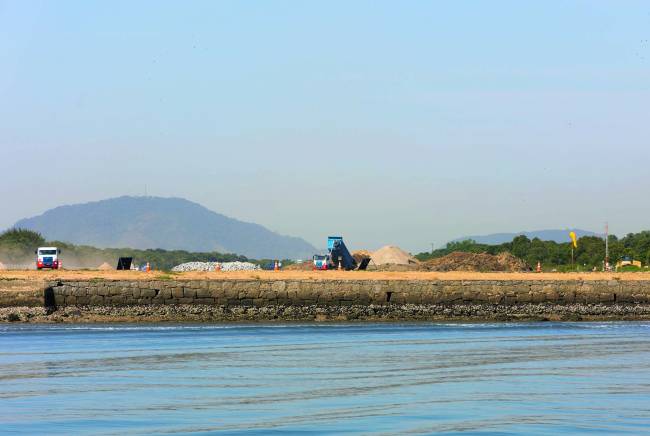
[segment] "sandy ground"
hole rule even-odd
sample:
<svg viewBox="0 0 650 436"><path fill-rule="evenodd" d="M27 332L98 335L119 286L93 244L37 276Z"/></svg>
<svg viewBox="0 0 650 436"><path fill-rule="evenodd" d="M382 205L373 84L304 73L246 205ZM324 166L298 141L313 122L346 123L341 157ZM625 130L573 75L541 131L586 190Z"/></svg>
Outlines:
<svg viewBox="0 0 650 436"><path fill-rule="evenodd" d="M177 273L125 271L73 270L18 271L13 270L0 271L0 280L54 280L58 279L73 280L103 279L112 280L153 280L160 279L205 280L233 279L240 280L294 280L298 279L307 280L613 280L650 280L650 272L620 273L587 272L575 273L502 273L498 272L490 273L468 272L387 272L365 271L244 271L232 272L193 272Z"/></svg>

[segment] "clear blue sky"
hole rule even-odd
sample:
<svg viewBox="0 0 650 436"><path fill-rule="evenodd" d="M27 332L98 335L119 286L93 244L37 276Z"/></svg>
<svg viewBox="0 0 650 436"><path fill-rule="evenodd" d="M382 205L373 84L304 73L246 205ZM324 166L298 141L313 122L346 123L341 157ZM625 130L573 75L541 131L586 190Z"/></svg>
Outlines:
<svg viewBox="0 0 650 436"><path fill-rule="evenodd" d="M0 228L55 206L123 195L151 195L184 197L230 216L259 223L285 234L298 235L321 247L327 234L342 233L354 248L374 248L391 242L417 252L461 235L575 226L599 231L606 219L615 234L650 228L650 171L650 2L645 1L355 2L213 1L200 2L128 1L0 1Z"/></svg>

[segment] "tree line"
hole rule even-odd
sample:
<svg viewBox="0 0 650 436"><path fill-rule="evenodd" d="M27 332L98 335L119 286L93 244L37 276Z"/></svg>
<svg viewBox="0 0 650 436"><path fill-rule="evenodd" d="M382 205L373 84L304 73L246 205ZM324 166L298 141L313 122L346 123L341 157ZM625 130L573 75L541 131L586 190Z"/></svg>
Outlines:
<svg viewBox="0 0 650 436"><path fill-rule="evenodd" d="M453 252L464 252L496 254L507 251L524 260L533 267L540 261L544 267L556 267L561 270L571 268L571 242L560 243L553 241L544 241L538 238L530 239L524 235L518 235L510 242L493 245L478 243L470 239L461 241L449 242L445 247L429 252L418 253L415 257L422 261L447 255ZM626 258L641 261L644 266L650 264L650 231L643 231L638 233L630 233L619 239L616 235L609 235L609 256L612 266L618 261ZM577 246L574 250L574 264L578 267L590 269L594 268L601 269L605 258L605 238L594 236L583 236L577 240Z"/></svg>
<svg viewBox="0 0 650 436"><path fill-rule="evenodd" d="M35 257L34 251L40 246L55 246L62 250L63 267L95 269L105 261L115 268L119 257L132 257L134 262L139 265L148 262L153 269L160 270L169 270L179 264L193 261L216 262L247 261L261 264L268 261L256 261L237 254L213 252L191 252L180 250L148 249L144 250L127 248L108 248L102 249L90 246L72 244L60 241L48 241L39 233L34 231L21 229L10 229L0 234L0 262L10 266L21 266L30 267L34 265Z"/></svg>

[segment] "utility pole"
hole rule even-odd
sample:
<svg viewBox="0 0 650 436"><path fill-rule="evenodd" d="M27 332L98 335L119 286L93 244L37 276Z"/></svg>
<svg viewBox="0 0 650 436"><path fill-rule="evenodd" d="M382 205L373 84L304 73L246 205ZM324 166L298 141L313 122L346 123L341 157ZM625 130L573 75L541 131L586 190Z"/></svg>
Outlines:
<svg viewBox="0 0 650 436"><path fill-rule="evenodd" d="M431 243L431 253L433 256L434 248L434 243Z"/></svg>
<svg viewBox="0 0 650 436"><path fill-rule="evenodd" d="M610 267L609 266L609 256L608 235L608 222L606 222L605 225L605 270L609 272Z"/></svg>

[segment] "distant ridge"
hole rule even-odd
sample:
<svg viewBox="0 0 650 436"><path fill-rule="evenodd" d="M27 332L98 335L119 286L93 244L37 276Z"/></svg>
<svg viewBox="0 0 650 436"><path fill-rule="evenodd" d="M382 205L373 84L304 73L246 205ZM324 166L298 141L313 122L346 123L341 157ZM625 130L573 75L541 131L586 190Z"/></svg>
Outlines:
<svg viewBox="0 0 650 436"><path fill-rule="evenodd" d="M123 196L116 198L80 204L62 206L49 210L38 216L18 221L14 226L40 232L47 240L57 240L102 248L173 249L204 252L213 251L238 254L257 259L266 258L294 259L311 257L317 250L301 238L279 235L257 224L240 221L212 211L196 203L180 198L142 197Z"/></svg>
<svg viewBox="0 0 650 436"><path fill-rule="evenodd" d="M501 244L507 242L511 242L513 238L519 235L524 235L530 239L532 239L536 237L542 240L554 241L560 243L565 242L569 242L570 240L568 235L570 231L575 231L578 237L587 236L603 236L591 231L580 229L550 229L548 230L524 231L513 233L498 233L482 235L467 236L455 239L451 242L456 242L470 239L480 243L492 245Z"/></svg>

